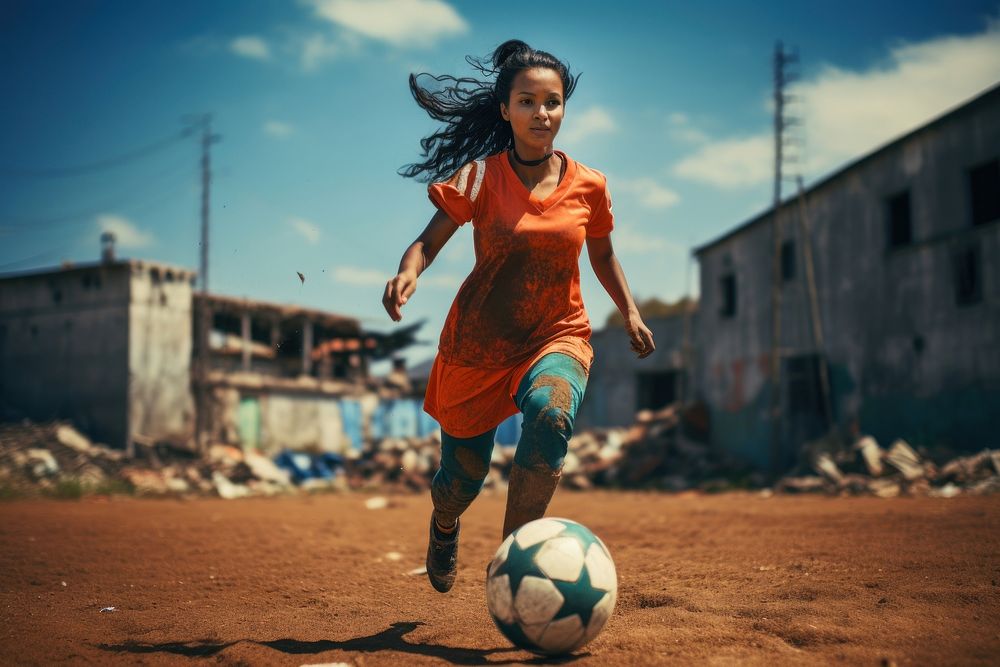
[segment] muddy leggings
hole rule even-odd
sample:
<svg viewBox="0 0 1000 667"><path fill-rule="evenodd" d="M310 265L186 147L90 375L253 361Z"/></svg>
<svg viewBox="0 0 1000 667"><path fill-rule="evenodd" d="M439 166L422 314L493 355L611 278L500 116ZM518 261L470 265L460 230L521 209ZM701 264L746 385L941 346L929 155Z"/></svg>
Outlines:
<svg viewBox="0 0 1000 667"><path fill-rule="evenodd" d="M561 470L573 428L574 419L585 391L587 375L583 366L573 358L560 353L551 353L544 356L530 368L522 380L515 396L515 403L524 416L521 435L517 444L514 462L526 469L554 474ZM450 523L465 511L479 493L489 470L496 431L495 427L484 433L470 438L454 437L442 431L442 458L440 468L433 478L431 492L435 512L442 522Z"/></svg>

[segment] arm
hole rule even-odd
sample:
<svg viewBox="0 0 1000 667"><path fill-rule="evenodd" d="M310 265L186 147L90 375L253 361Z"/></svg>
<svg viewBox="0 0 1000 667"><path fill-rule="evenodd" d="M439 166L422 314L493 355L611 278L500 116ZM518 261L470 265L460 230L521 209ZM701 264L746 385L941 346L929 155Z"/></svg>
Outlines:
<svg viewBox="0 0 1000 667"><path fill-rule="evenodd" d="M622 314L633 351L641 358L649 356L655 349L652 333L644 324L634 301L623 272L614 252L610 235L596 238L587 237L587 249L591 265L597 277Z"/></svg>
<svg viewBox="0 0 1000 667"><path fill-rule="evenodd" d="M400 321L402 317L401 308L415 291L417 278L433 261L441 249L459 227L442 211L438 210L418 237L405 251L400 262L397 275L387 282L382 301L384 307L393 321Z"/></svg>

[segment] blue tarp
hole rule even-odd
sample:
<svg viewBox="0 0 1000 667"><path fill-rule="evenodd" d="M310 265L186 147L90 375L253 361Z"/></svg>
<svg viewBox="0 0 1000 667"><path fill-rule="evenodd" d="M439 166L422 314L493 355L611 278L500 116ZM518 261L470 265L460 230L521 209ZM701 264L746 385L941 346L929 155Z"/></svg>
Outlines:
<svg viewBox="0 0 1000 667"><path fill-rule="evenodd" d="M314 454L284 450L273 460L279 468L289 471L293 482L299 484L309 479L322 479L329 480L333 479L338 469L342 466L343 460L339 455L331 453Z"/></svg>
<svg viewBox="0 0 1000 667"><path fill-rule="evenodd" d="M362 413L359 401L351 399L342 399L337 402L340 409L344 434L349 440L353 449L360 450L363 444Z"/></svg>

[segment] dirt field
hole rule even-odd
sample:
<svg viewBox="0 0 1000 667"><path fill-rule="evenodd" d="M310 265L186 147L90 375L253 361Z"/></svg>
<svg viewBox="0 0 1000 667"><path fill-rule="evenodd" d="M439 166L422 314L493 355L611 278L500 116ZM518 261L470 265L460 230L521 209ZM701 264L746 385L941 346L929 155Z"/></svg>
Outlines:
<svg viewBox="0 0 1000 667"><path fill-rule="evenodd" d="M388 509L366 510L363 495L239 501L129 499L0 503L0 660L5 664L203 664L295 665L344 662L351 665L504 664L535 661L531 655L512 648L493 626L484 603L483 571L499 541L504 499L482 496L464 518L459 580L447 596L434 592L423 577L404 574L423 564L429 499L423 496L392 497ZM851 664L868 665L997 664L1000 641L1000 498L904 499L674 495L559 492L549 513L587 523L608 545L617 563L620 584L618 608L602 634L574 658L580 664Z"/></svg>

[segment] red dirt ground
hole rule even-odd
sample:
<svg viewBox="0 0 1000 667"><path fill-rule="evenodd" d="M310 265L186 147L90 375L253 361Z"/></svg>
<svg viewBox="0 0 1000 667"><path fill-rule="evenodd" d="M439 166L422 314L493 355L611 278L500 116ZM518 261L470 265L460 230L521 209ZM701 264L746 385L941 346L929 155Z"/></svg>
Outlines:
<svg viewBox="0 0 1000 667"><path fill-rule="evenodd" d="M392 497L388 509L367 510L364 495L244 500L147 500L19 501L0 504L0 660L5 664L295 665L344 662L351 665L504 664L535 661L530 654L512 648L493 626L484 601L484 568L499 543L504 498L482 496L464 518L459 578L451 594L436 594L423 577L404 574L423 563L429 502L426 496ZM901 499L676 495L569 492L558 493L549 514L582 521L604 539L616 560L620 582L618 607L602 634L571 660L581 665L738 664L756 665L838 663L864 665L997 664L1000 643L1000 498Z"/></svg>

